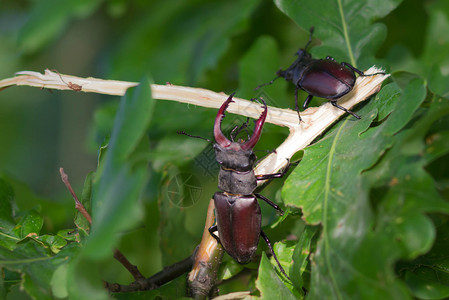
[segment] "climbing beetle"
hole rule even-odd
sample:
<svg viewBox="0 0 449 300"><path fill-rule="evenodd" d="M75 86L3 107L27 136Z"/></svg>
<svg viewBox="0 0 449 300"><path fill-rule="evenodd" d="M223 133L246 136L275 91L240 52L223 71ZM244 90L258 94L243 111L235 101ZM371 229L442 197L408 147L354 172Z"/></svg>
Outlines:
<svg viewBox="0 0 449 300"><path fill-rule="evenodd" d="M227 253L239 263L245 264L251 261L255 255L260 237L264 239L268 246L282 273L288 278L277 257L267 236L261 229L261 210L257 199L261 199L283 214L282 209L270 200L254 191L257 187L257 181L281 177L288 171L289 165L281 172L272 174L256 175L253 169L256 159L253 149L260 137L267 114L267 105L262 99L264 110L255 124L255 128L251 137L246 141L241 139L235 140L239 131L246 126L247 122L229 139L221 132L221 124L228 106L232 101L233 93L222 105L217 114L214 125L214 137L216 142L213 147L216 155L216 159L220 165L220 169L218 177L218 187L221 191L215 193L213 197L215 206L216 224L208 229L210 233L223 247ZM218 232L218 236L214 233Z"/></svg>
<svg viewBox="0 0 449 300"><path fill-rule="evenodd" d="M260 85L256 89L266 85L272 84L275 80L282 77L286 80L295 84L295 109L298 113L299 119L302 120L299 114L298 97L298 90L303 90L309 94L303 105L303 109L306 109L313 97L317 97L329 99L332 105L352 115L360 120L360 116L337 104L337 100L352 90L355 84L356 78L355 72L361 76L365 76L386 75L382 72L370 74L366 74L360 70L345 62L339 63L333 58L329 56L324 59L313 59L307 51L308 46L311 44L314 27L311 27L309 40L304 49L300 49L296 54L298 57L286 70L282 70L277 71L277 77L268 83Z"/></svg>
<svg viewBox="0 0 449 300"><path fill-rule="evenodd" d="M252 149L259 140L267 114L267 107L263 99L264 110L259 118L255 123L255 128L253 134L246 142L240 139L235 142L231 133L231 141L226 138L221 130L221 123L229 103L233 102L231 95L222 105L217 114L214 126L214 135L216 142L214 146L216 158L220 165L218 187L221 191L215 193L213 197L215 205L216 219L216 225L209 228L210 234L222 244L226 252L238 262L244 264L252 260L257 249L260 236L265 240L282 273L288 277L279 262L268 238L261 228L261 211L257 199L262 199L282 214L282 209L265 197L254 192L257 186L257 180L264 180L281 177L287 172L288 167L279 173L262 175L255 175L253 168L256 161L256 157ZM218 230L219 236L214 233Z"/></svg>

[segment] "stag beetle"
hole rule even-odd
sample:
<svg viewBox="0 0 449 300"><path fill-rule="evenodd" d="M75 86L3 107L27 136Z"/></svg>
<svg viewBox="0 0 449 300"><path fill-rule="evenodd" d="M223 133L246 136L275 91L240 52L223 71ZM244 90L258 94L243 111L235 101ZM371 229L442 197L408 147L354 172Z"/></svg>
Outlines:
<svg viewBox="0 0 449 300"><path fill-rule="evenodd" d="M218 177L218 187L221 191L215 193L213 197L215 206L216 224L208 229L210 234L222 245L226 252L240 264L245 264L251 261L256 252L260 236L265 240L282 273L288 278L277 257L267 236L261 229L261 211L257 198L264 201L283 214L282 208L263 196L254 192L257 186L257 181L282 177L288 170L290 164L281 172L272 174L256 175L253 169L256 159L253 149L260 137L267 114L267 105L262 99L264 110L259 118L255 123L255 128L252 136L247 141L241 140L235 141L231 133L231 141L221 132L221 123L228 105L232 102L233 94L221 105L217 114L214 125L214 137L216 142L213 146L220 169ZM179 133L194 137L183 132ZM218 231L218 236L214 233Z"/></svg>
<svg viewBox="0 0 449 300"><path fill-rule="evenodd" d="M311 27L309 40L304 49L299 49L296 55L299 57L285 70L280 69L276 74L278 76L268 83L260 85L256 89L266 85L272 84L275 80L282 77L286 80L295 84L295 109L298 113L300 122L302 120L299 114L298 95L298 90L303 90L309 94L303 105L303 109L306 109L314 96L322 98L329 99L332 105L354 116L355 118L360 119L360 116L337 104L337 100L352 90L355 84L356 78L355 72L361 76L365 76L385 75L384 71L371 74L366 74L350 64L345 62L339 63L333 58L329 56L324 59L313 59L310 53L307 52L307 49L311 43L314 27Z"/></svg>

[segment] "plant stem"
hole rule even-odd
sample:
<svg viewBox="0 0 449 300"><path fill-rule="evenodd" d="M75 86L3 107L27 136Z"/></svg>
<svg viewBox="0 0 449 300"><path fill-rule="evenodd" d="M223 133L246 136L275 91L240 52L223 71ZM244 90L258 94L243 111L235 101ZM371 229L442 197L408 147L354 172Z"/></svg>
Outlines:
<svg viewBox="0 0 449 300"><path fill-rule="evenodd" d="M68 175L65 173L63 168L60 168L61 179L66 186L75 201L75 208L85 217L88 222L92 225L92 219L90 215L87 211L84 206L79 200L70 183L68 179ZM145 278L138 269L136 265L131 264L129 260L117 249L115 249L113 257L123 265L130 273L136 281L141 280Z"/></svg>
<svg viewBox="0 0 449 300"><path fill-rule="evenodd" d="M122 285L115 283L104 282L105 287L111 292L125 292L142 291L146 291L155 289L187 272L192 268L193 260L193 255L183 260L172 265L164 268L163 270L148 278L144 278L137 280L133 282L129 285Z"/></svg>

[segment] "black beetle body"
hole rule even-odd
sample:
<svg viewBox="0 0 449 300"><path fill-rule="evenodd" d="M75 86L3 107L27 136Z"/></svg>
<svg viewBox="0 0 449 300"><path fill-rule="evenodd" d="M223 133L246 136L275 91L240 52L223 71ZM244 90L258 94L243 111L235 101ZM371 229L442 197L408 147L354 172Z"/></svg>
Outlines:
<svg viewBox="0 0 449 300"><path fill-rule="evenodd" d="M262 199L274 208L283 213L277 205L261 195L253 192L257 186L257 180L263 180L282 177L287 171L288 167L279 173L262 175L255 175L253 168L256 161L256 157L252 150L258 141L260 137L267 113L267 107L264 101L264 111L256 122L253 134L247 141L231 141L226 138L221 131L221 123L228 105L232 102L232 94L223 104L217 114L214 126L214 135L216 142L214 146L216 158L220 165L218 186L221 191L215 193L213 197L215 206L216 224L209 229L210 234L221 243L226 252L238 262L242 264L250 262L253 258L257 249L260 236L266 241L282 273L288 277L279 262L268 238L261 229L261 211L257 198ZM218 236L214 233L218 231Z"/></svg>
<svg viewBox="0 0 449 300"><path fill-rule="evenodd" d="M324 59L313 59L307 49L311 42L313 33L313 26L310 30L310 38L305 48L301 49L297 52L298 58L285 70L280 70L276 73L277 77L267 84L272 84L277 79L281 77L295 84L295 109L298 113L299 119L302 120L299 114L298 95L298 90L303 90L309 94L303 105L303 109L306 109L313 97L317 97L329 99L332 105L352 115L358 119L361 119L358 115L337 104L337 100L351 91L355 85L356 77L355 73L364 76L385 75L384 71L372 74L365 74L350 64L345 62L339 63L329 56ZM258 87L259 88L265 85L265 84Z"/></svg>
<svg viewBox="0 0 449 300"><path fill-rule="evenodd" d="M298 72L296 64L295 68L284 71L280 71L276 74L296 84L297 87L305 91L310 95L328 99L337 99L351 91L355 83L356 77L353 71L332 60L316 60L310 59L310 61L305 67L301 65L301 69Z"/></svg>

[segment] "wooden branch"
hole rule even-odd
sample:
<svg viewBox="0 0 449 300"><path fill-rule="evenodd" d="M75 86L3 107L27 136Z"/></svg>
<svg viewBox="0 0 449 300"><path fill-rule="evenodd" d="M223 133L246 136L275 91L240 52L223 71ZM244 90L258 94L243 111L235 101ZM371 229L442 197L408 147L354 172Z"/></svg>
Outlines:
<svg viewBox="0 0 449 300"><path fill-rule="evenodd" d="M191 296L195 299L206 299L213 287L215 286L217 277L218 269L221 263L224 252L222 245L218 244L217 240L212 237L208 229L214 224L215 220L214 210L215 208L213 199L211 199L208 208L202 239L195 256L195 261L192 269L189 274L188 281Z"/></svg>
<svg viewBox="0 0 449 300"><path fill-rule="evenodd" d="M165 268L161 271L150 277L137 280L128 285L123 285L115 283L104 282L105 287L111 292L124 292L145 291L152 290L158 288L166 283L167 283L187 272L192 268L193 260L193 255L183 260Z"/></svg>
<svg viewBox="0 0 449 300"><path fill-rule="evenodd" d="M268 155L255 169L256 174L265 174L274 173L283 168L294 154L307 146L345 113L326 102L318 107L310 107L300 114L304 122L299 123L296 111L289 109L282 109L269 106L266 122L289 128L290 133L287 139L277 148L275 153ZM0 81L0 90L12 86L32 86L42 88L79 91L113 95L124 95L127 89L139 84L135 82L130 82L79 77L61 74L47 69L44 74L30 71L17 72L17 76ZM176 101L211 108L219 108L228 96L223 93L218 93L205 89L171 85L163 85L151 84L152 97L156 99ZM378 91L382 83L390 74L365 77L359 76L352 91L338 100L340 105L349 109L368 98ZM234 102L229 105L227 112L241 115L257 119L263 110L261 105L250 101L234 97ZM382 70L372 66L365 74L381 72Z"/></svg>

